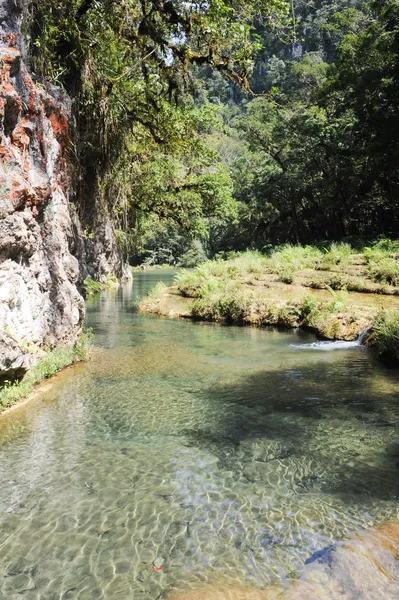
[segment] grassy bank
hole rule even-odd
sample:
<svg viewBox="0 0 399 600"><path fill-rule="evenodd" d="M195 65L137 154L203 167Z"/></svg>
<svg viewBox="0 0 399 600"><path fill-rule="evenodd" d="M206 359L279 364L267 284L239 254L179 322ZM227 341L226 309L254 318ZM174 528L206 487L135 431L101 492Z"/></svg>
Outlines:
<svg viewBox="0 0 399 600"><path fill-rule="evenodd" d="M150 296L141 302L140 308L145 311L174 316L180 312L175 308L178 297L187 299L181 312L183 316L189 316L205 320L264 326L268 325L309 329L325 339L340 340L353 340L366 330L371 332L367 339L369 344L375 346L381 355L399 361L399 280L397 276L399 264L399 243L386 240L357 252L346 244L332 244L327 250L310 247L286 246L276 250L267 256L254 252L247 252L233 256L228 260L208 261L192 272L183 271L177 276L175 288L157 287ZM175 306L171 310L172 299Z"/></svg>
<svg viewBox="0 0 399 600"><path fill-rule="evenodd" d="M49 378L62 370L66 367L81 361L85 358L90 347L91 333L86 331L81 336L77 343L72 346L64 346L48 352L32 367L22 380L15 382L6 382L0 390L0 413L6 410L24 399L33 391L35 386L44 380Z"/></svg>

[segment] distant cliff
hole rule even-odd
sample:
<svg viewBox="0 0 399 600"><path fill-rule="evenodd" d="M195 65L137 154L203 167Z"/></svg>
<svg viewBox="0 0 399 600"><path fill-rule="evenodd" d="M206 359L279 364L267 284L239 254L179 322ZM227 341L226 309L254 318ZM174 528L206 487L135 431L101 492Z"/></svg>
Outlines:
<svg viewBox="0 0 399 600"><path fill-rule="evenodd" d="M75 342L80 333L84 314L84 302L79 290L82 282L88 274L101 281L116 273L120 276L123 272L123 265L115 243L112 226L106 216L98 225L89 241L83 238L76 208L69 201L70 184L66 152L70 139L71 101L64 91L47 83L35 81L27 66L28 47L21 30L28 31L26 20L26 1L0 0L0 284L0 379L23 374L30 366L41 349Z"/></svg>

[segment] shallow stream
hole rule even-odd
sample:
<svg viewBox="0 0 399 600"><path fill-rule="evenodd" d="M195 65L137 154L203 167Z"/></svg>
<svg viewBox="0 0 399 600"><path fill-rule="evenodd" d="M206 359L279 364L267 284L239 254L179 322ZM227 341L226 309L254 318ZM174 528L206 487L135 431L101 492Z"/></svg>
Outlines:
<svg viewBox="0 0 399 600"><path fill-rule="evenodd" d="M157 600L170 591L199 587L209 582L258 586L295 575L313 555L352 533L398 517L399 471L399 372L382 367L369 352L356 344L334 350L316 346L310 334L233 327L140 315L134 307L138 295L143 295L160 280L171 282L172 272L137 273L134 283L104 293L88 303L88 324L95 332L93 359L58 376L53 387L36 401L0 420L0 600L53 600Z"/></svg>

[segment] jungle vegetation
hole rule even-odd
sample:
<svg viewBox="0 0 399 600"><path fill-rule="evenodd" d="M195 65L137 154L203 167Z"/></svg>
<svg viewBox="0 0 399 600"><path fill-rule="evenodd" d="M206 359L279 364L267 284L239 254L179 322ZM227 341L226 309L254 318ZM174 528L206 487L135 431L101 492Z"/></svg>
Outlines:
<svg viewBox="0 0 399 600"><path fill-rule="evenodd" d="M69 155L74 172L74 201L86 227L93 226L93 197L112 218L121 247L132 262L176 263L192 266L216 255L249 248L264 251L274 244L369 240L380 236L397 237L399 230L399 3L395 0L250 0L211 0L207 2L111 0L32 0L31 65L36 75L66 88L74 100L75 129Z"/></svg>

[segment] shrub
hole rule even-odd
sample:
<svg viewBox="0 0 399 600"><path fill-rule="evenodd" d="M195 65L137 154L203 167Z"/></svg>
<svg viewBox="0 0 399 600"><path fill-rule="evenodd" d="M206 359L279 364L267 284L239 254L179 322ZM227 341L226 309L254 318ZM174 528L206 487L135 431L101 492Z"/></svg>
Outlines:
<svg viewBox="0 0 399 600"><path fill-rule="evenodd" d="M98 293L102 291L104 286L101 282L95 281L91 278L87 276L83 283L83 288L86 296L88 295L92 295Z"/></svg>
<svg viewBox="0 0 399 600"><path fill-rule="evenodd" d="M160 297L168 287L165 283L161 282L158 282L150 291L147 296L150 299L152 299Z"/></svg>
<svg viewBox="0 0 399 600"><path fill-rule="evenodd" d="M374 281L387 283L394 286L399 286L399 260L387 257L376 257L375 255L369 259L369 264L368 269L370 276Z"/></svg>
<svg viewBox="0 0 399 600"><path fill-rule="evenodd" d="M192 310L192 315L208 320L226 320L232 322L241 322L244 318L246 307L246 298L238 283L212 279L203 282L198 292L198 296L193 305Z"/></svg>
<svg viewBox="0 0 399 600"><path fill-rule="evenodd" d="M294 281L294 272L293 268L289 265L286 266L281 268L278 274L279 278L279 280L283 283L288 284L292 284Z"/></svg>
<svg viewBox="0 0 399 600"><path fill-rule="evenodd" d="M179 261L179 266L187 268L191 268L195 267L199 264L207 261L207 256L202 243L198 240L193 240L190 245L184 253L180 256Z"/></svg>
<svg viewBox="0 0 399 600"><path fill-rule="evenodd" d="M333 270L338 266L344 268L350 264L351 256L354 252L354 251L350 245L345 243L336 243L334 242L325 253L315 267L319 270Z"/></svg>
<svg viewBox="0 0 399 600"><path fill-rule="evenodd" d="M375 347L378 353L382 358L395 363L399 363L399 312L385 311L379 315L373 326L373 330L367 341L368 345Z"/></svg>
<svg viewBox="0 0 399 600"><path fill-rule="evenodd" d="M314 267L317 261L321 259L322 255L321 251L316 248L308 246L304 247L300 246L285 245L275 250L271 256L268 263L270 270L278 274L283 269L289 269L293 272L300 269Z"/></svg>
<svg viewBox="0 0 399 600"><path fill-rule="evenodd" d="M366 250L376 253L399 254L399 240L392 240L388 238L382 237L375 243L369 248Z"/></svg>
<svg viewBox="0 0 399 600"><path fill-rule="evenodd" d="M199 289L203 280L202 275L197 272L190 272L185 270L181 270L176 276L174 281L182 295L186 297L196 297Z"/></svg>
<svg viewBox="0 0 399 600"><path fill-rule="evenodd" d="M323 289L342 290L346 289L347 285L347 278L338 273L327 276L321 276L315 275L306 279L305 285L313 289Z"/></svg>
<svg viewBox="0 0 399 600"><path fill-rule="evenodd" d="M299 315L301 320L306 322L317 307L317 300L313 296L309 295L304 297L301 301L299 305Z"/></svg>

